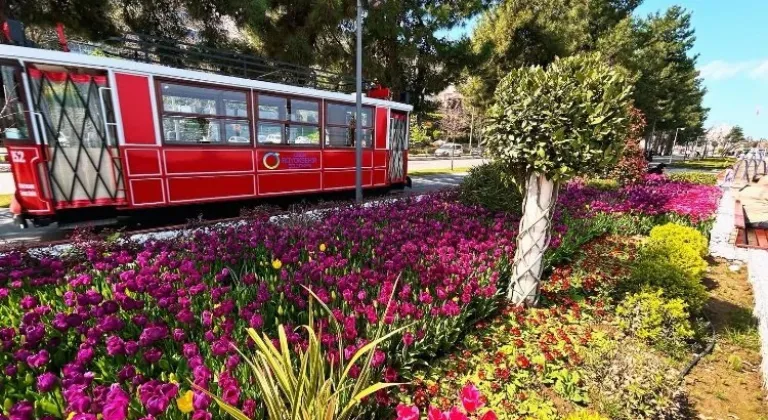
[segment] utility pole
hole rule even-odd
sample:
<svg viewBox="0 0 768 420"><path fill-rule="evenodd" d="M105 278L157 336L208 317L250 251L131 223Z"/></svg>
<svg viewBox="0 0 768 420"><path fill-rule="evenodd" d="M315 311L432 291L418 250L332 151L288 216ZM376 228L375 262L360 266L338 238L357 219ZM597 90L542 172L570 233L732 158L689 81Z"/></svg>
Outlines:
<svg viewBox="0 0 768 420"><path fill-rule="evenodd" d="M470 156L471 158L472 150L473 128L474 126L474 107L471 107L471 116L470 127L469 146L469 150Z"/></svg>
<svg viewBox="0 0 768 420"><path fill-rule="evenodd" d="M356 102L355 135L356 161L356 181L355 198L357 203L361 203L363 198L362 191L362 159L363 161L362 148L362 0L357 0L356 33L357 31L356 50Z"/></svg>
<svg viewBox="0 0 768 420"><path fill-rule="evenodd" d="M674 140L673 141L671 150L673 150L676 144L677 144L678 133L679 131L683 131L686 129L683 127L681 128L677 128L675 132Z"/></svg>

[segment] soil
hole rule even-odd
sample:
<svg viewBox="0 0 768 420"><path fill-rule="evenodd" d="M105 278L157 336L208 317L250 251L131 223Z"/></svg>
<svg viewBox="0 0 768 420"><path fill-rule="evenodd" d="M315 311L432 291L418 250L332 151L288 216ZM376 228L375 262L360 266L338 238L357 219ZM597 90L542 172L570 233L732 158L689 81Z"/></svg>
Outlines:
<svg viewBox="0 0 768 420"><path fill-rule="evenodd" d="M761 360L756 322L751 315L751 311L754 306L752 291L747 279L747 268L743 266L736 271L732 271L737 267L724 260L716 260L711 262L710 270L705 281L710 288L710 300L705 308L706 314L712 322L718 337L713 353L702 359L685 379L693 408L700 419L768 419L768 405L762 383L759 367Z"/></svg>

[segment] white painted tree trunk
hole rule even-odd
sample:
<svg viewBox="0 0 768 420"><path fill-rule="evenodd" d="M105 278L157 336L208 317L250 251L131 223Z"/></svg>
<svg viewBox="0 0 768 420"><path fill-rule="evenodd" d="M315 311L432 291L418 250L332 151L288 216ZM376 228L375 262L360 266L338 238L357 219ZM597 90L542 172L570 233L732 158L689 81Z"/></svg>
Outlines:
<svg viewBox="0 0 768 420"><path fill-rule="evenodd" d="M514 304L536 305L538 303L540 282L544 266L544 254L549 245L552 213L556 202L557 190L556 184L541 174L534 173L527 179L523 205L523 210L518 237L512 277L510 283L507 297Z"/></svg>

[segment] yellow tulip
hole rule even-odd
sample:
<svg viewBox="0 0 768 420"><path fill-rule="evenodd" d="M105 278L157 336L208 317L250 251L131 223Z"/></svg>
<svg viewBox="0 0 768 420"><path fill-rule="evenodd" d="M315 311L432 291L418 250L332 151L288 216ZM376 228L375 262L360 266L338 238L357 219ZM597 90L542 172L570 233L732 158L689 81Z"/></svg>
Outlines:
<svg viewBox="0 0 768 420"><path fill-rule="evenodd" d="M325 252L327 248L325 244L323 243L322 242L319 246L319 250L322 252Z"/></svg>
<svg viewBox="0 0 768 420"><path fill-rule="evenodd" d="M282 262L278 259L276 259L272 261L272 267L276 270L280 270L282 266Z"/></svg>
<svg viewBox="0 0 768 420"><path fill-rule="evenodd" d="M176 402L178 407L181 412L186 414L191 412L194 410L193 403L193 398L194 392L189 390L176 400Z"/></svg>

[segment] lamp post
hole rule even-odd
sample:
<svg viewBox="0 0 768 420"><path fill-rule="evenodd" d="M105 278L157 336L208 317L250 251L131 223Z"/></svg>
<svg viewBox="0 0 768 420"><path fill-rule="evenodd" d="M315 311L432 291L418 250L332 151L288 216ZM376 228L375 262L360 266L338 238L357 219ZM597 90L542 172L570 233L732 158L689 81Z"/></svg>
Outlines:
<svg viewBox="0 0 768 420"><path fill-rule="evenodd" d="M356 93L355 144L356 148L355 152L356 158L356 180L355 199L357 203L361 203L363 198L362 191L362 132L362 52L362 15L363 9L362 4L362 0L357 0L356 31Z"/></svg>
<svg viewBox="0 0 768 420"><path fill-rule="evenodd" d="M679 131L683 131L686 129L683 127L679 128L677 128L675 132L675 135L673 143L673 147L677 144L677 140L678 134Z"/></svg>

